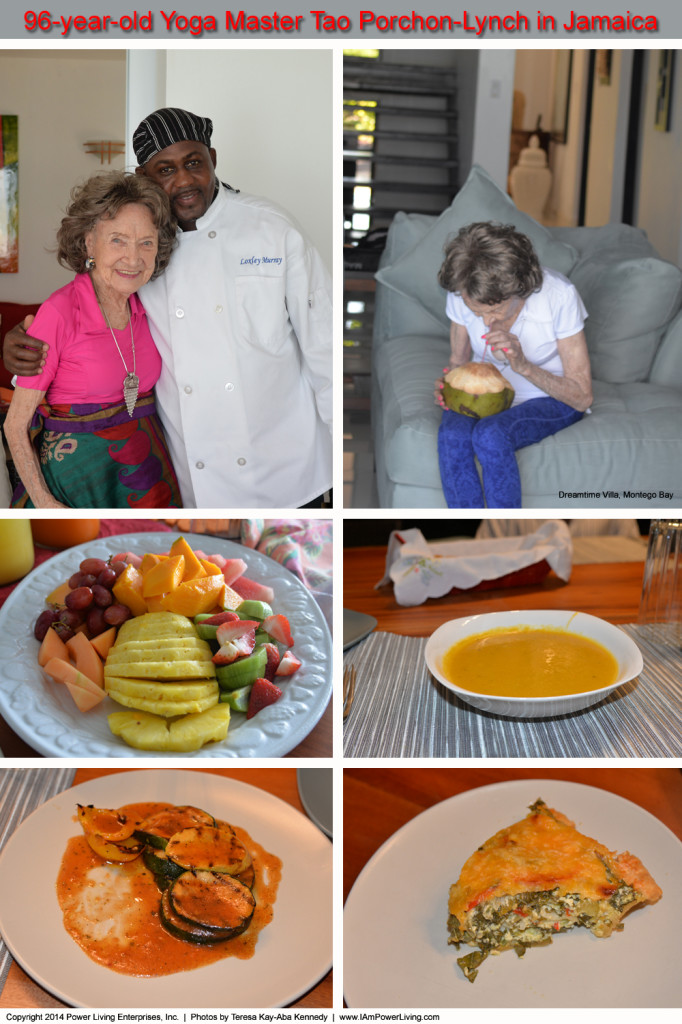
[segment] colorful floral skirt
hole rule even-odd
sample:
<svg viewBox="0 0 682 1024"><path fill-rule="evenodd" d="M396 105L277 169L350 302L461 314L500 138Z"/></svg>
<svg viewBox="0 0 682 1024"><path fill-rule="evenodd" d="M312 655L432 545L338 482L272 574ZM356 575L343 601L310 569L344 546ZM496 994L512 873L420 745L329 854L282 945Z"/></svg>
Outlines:
<svg viewBox="0 0 682 1024"><path fill-rule="evenodd" d="M56 499L71 508L182 508L179 489L152 392L140 396L131 418L123 403L112 405L41 405L36 412L31 428L31 435L40 463L47 488ZM12 508L34 508L22 484L18 486L12 500Z"/></svg>

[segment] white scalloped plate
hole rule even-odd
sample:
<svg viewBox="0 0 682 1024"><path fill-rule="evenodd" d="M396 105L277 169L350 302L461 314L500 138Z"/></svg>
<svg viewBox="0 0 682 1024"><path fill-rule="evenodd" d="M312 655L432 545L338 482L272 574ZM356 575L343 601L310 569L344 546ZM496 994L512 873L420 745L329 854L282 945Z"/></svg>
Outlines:
<svg viewBox="0 0 682 1024"><path fill-rule="evenodd" d="M185 534L190 547L229 558L243 558L247 565L246 575L274 588L273 610L288 617L295 643L293 649L302 662L301 668L282 683L283 697L247 722L245 714L233 713L226 741L210 744L195 753L179 755L134 750L109 732L107 714L122 708L108 698L90 712L79 713L66 688L49 680L37 664L38 643L33 636L33 625L49 593L72 574L84 557L102 557L128 550L139 554L168 551L170 533L156 532L112 536L65 550L38 567L18 585L0 610L0 711L10 726L34 749L45 756L72 757L279 757L289 752L309 734L324 712L332 691L332 641L326 622L314 598L291 572L261 553L223 539Z"/></svg>
<svg viewBox="0 0 682 1024"><path fill-rule="evenodd" d="M332 845L317 828L295 808L267 792L239 781L202 771L166 769L147 769L107 775L66 790L43 804L22 823L6 844L0 862L0 929L13 956L36 981L66 1003L81 1007L272 1007L289 1005L326 975L332 962ZM76 803L116 807L132 802L159 800L198 805L247 829L254 839L283 860L282 876L271 923L260 933L254 957L245 961L229 958L196 970L155 978L130 977L110 970L90 959L65 931L54 885L68 838L79 833L79 827L73 820Z"/></svg>
<svg viewBox="0 0 682 1024"><path fill-rule="evenodd" d="M508 781L467 790L420 813L389 838L364 867L347 898L344 916L344 994L349 1008L459 1008L461 1017L467 1008L529 1008L551 1014L552 1008L679 1007L682 1003L682 975L674 966L679 940L679 909L682 899L682 843L660 820L633 802L593 785L537 778ZM561 935L549 946L528 950L521 960L510 951L484 961L474 984L466 980L455 960L471 948L447 946L448 893L466 859L490 836L525 816L527 807L539 798L568 816L584 834L595 837L611 850L630 851L640 858L664 892L659 903L638 909L625 919L623 931L601 940L582 927ZM413 870L423 863L424 851L428 850L428 870Z"/></svg>

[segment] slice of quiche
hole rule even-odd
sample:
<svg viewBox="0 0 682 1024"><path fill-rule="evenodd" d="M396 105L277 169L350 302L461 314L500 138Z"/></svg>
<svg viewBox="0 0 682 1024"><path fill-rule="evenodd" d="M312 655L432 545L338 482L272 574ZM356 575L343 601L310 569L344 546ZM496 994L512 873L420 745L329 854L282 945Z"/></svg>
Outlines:
<svg viewBox="0 0 682 1024"><path fill-rule="evenodd" d="M480 965L487 956L512 948L521 957L528 946L549 944L554 935L574 927L586 927L599 937L608 937L613 931L623 929L622 918L634 908L660 900L662 891L638 858L630 853L615 854L597 841L584 835L562 814L537 799L526 818L500 831L481 846L464 864L458 881L450 887L448 928L450 935L448 942L457 945L464 943L478 949L456 960L470 982L474 981Z"/></svg>

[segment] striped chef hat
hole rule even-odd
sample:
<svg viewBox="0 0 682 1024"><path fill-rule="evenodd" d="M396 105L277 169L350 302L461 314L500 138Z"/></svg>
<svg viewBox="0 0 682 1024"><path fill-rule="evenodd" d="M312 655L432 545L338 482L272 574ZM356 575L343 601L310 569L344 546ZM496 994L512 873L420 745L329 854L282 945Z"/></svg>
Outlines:
<svg viewBox="0 0 682 1024"><path fill-rule="evenodd" d="M152 113L139 124L133 135L133 146L139 165L143 166L155 155L175 143L186 141L197 141L210 148L213 125L211 120L179 108L162 108Z"/></svg>

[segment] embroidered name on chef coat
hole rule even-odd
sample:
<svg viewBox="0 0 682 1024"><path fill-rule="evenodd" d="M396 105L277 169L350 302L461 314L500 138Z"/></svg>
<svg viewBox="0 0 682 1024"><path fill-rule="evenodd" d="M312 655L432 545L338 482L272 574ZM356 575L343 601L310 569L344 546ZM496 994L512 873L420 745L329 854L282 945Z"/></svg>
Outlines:
<svg viewBox="0 0 682 1024"><path fill-rule="evenodd" d="M262 264L268 265L269 264L279 265L283 262L281 257L273 257L263 256L259 257L255 256L245 257L240 259L240 265L251 265L258 266Z"/></svg>

